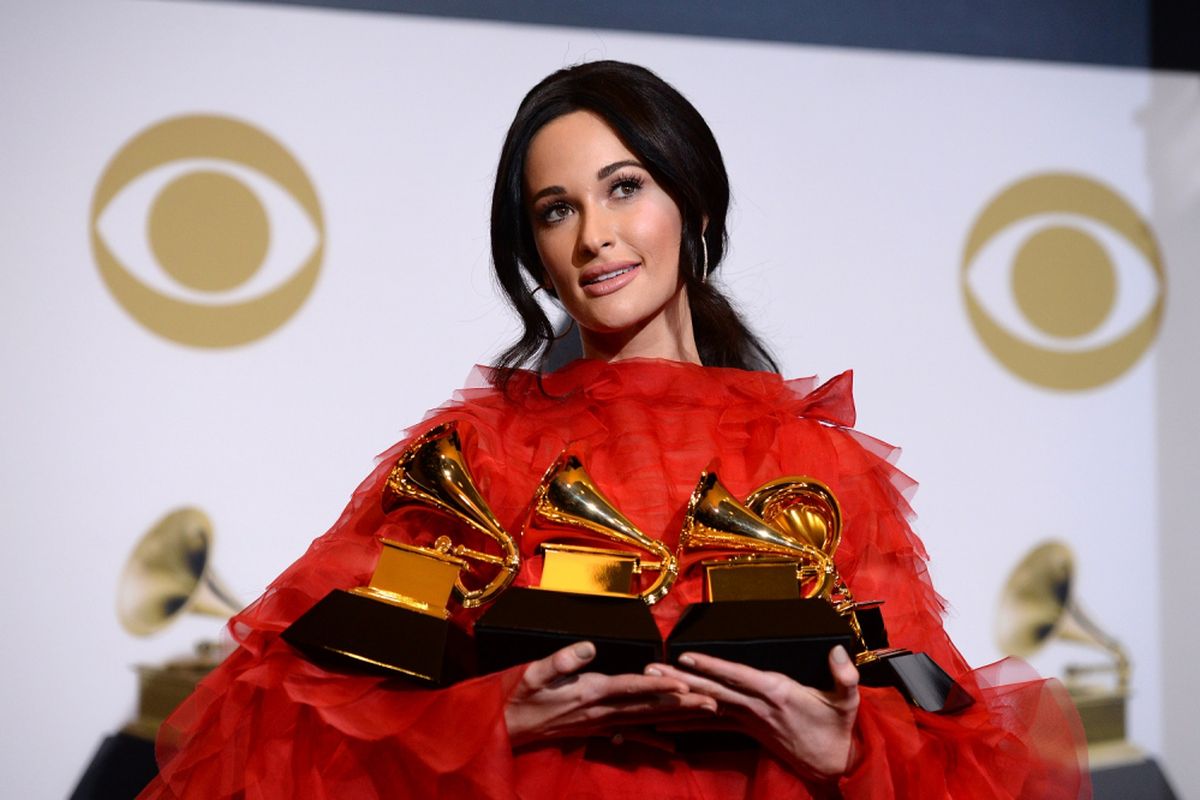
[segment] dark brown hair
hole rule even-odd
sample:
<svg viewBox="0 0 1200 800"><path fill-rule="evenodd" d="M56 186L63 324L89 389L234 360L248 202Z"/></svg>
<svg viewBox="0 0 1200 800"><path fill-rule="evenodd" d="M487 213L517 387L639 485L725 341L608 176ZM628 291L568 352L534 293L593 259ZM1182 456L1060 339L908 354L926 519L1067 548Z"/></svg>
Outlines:
<svg viewBox="0 0 1200 800"><path fill-rule="evenodd" d="M523 334L494 361L497 384L504 386L515 369L528 365L543 366L554 337L553 326L532 293L545 273L536 248L524 198L525 157L533 137L548 122L574 111L586 110L602 117L678 206L682 219L680 266L686 288L699 355L705 365L779 371L769 350L747 327L726 297L710 282L701 282L703 257L700 239L702 229L707 247L709 275L719 267L727 245L726 218L730 195L728 179L717 141L699 112L675 89L644 67L613 61L598 61L559 70L541 81L525 96L509 129L500 155L491 208L491 243L494 268L501 288L523 322Z"/></svg>

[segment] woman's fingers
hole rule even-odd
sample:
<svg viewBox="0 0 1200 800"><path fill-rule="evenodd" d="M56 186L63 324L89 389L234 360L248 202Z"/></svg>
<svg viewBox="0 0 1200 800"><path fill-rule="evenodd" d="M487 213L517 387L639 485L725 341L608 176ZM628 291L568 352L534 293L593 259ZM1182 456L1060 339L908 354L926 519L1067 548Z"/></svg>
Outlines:
<svg viewBox="0 0 1200 800"><path fill-rule="evenodd" d="M695 691L703 691L713 695L722 703L733 703L737 705L748 705L749 700L760 700L768 702L779 702L779 693L788 691L794 683L791 679L777 673L761 671L753 667L698 653L685 653L679 657L679 663L689 671L677 670L669 674L682 677L689 676L700 680L687 680L688 685Z"/></svg>
<svg viewBox="0 0 1200 800"><path fill-rule="evenodd" d="M831 650L829 657L829 664L834 680L834 687L832 691L827 693L835 704L844 707L856 707L858 702L858 693L859 673L844 647L838 645Z"/></svg>
<svg viewBox="0 0 1200 800"><path fill-rule="evenodd" d="M596 648L591 642L579 642L559 650L547 657L530 663L525 669L520 690L511 697L505 710L505 720L512 743L517 746L540 739L571 735L588 735L613 721L657 718L661 714L698 713L712 703L711 698L691 695L687 683L677 678L661 675L628 674L611 676L588 671L588 666L595 659Z"/></svg>
<svg viewBox="0 0 1200 800"><path fill-rule="evenodd" d="M783 695L795 687L790 679L776 673L764 672L748 666L697 653L685 653L678 660L689 672L670 665L654 664L647 667L647 674L675 677L687 683L692 692L707 694L723 704L747 707L755 700L778 704L784 700ZM847 651L840 645L831 650L828 659L834 683L833 690L823 693L830 702L841 707L857 706L859 674Z"/></svg>
<svg viewBox="0 0 1200 800"><path fill-rule="evenodd" d="M586 680L584 685L578 688L585 701L598 702L608 698L623 698L659 694L687 694L688 685L677 678L661 676L631 674L610 676L593 673L586 673L585 669L595 657L596 649L592 642L579 642L563 648L547 657L530 663L524 675L524 683L529 691L552 689L566 684L571 679Z"/></svg>
<svg viewBox="0 0 1200 800"><path fill-rule="evenodd" d="M828 662L833 678L833 690L819 691L778 673L760 671L751 667L696 653L684 653L678 660L685 669L663 664L649 665L647 674L678 678L687 684L693 695L706 695L714 699L728 712L720 721L737 723L737 729L756 738L767 748L800 771L810 773L822 779L844 773L850 760L851 734L859 703L857 670L845 649L839 646L829 652ZM695 722L682 722L684 728L695 726Z"/></svg>
<svg viewBox="0 0 1200 800"><path fill-rule="evenodd" d="M774 686L774 673L764 672L746 665L698 653L683 653L679 660L680 664L689 669L715 678L725 685L748 694L762 695Z"/></svg>
<svg viewBox="0 0 1200 800"><path fill-rule="evenodd" d="M523 679L528 688L535 690L547 687L566 677L574 674L589 663L595 656L595 646L590 642L578 642L561 649L549 656L530 663L526 669Z"/></svg>
<svg viewBox="0 0 1200 800"><path fill-rule="evenodd" d="M686 684L692 694L708 697L712 700L709 710L716 711L719 704L730 707L745 706L756 701L755 697L731 687L714 678L704 675L685 671L671 665L661 664L653 664L646 669L649 674L659 674L665 677L676 678Z"/></svg>
<svg viewBox="0 0 1200 800"><path fill-rule="evenodd" d="M642 694L628 697L611 696L590 705L590 716L595 719L615 716L641 719L651 717L651 723L659 718L686 717L693 716L700 711L708 713L711 699L691 694L660 694Z"/></svg>

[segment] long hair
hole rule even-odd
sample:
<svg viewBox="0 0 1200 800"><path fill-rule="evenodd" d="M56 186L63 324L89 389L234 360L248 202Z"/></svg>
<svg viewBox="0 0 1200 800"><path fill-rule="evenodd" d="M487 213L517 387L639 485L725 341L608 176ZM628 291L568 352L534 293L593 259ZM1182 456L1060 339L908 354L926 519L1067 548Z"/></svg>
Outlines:
<svg viewBox="0 0 1200 800"><path fill-rule="evenodd" d="M730 196L729 182L717 142L701 114L675 89L644 67L613 61L597 61L559 70L542 80L525 96L508 131L498 165L491 209L491 245L494 270L505 296L522 320L524 331L494 362L497 384L506 385L514 370L527 365L542 366L555 336L553 326L532 293L545 273L538 254L524 198L525 161L530 142L543 126L564 114L585 110L601 116L676 204L682 217L680 270L686 289L699 356L705 365L779 371L766 345L750 331L728 299L709 282L702 281L704 235L710 275L719 267L727 245L726 218Z"/></svg>

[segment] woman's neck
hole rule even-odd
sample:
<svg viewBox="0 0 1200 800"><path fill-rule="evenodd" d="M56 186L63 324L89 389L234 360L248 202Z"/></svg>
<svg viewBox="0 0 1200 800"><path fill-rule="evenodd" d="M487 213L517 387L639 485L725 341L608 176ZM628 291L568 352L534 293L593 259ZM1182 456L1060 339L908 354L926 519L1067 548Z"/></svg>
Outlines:
<svg viewBox="0 0 1200 800"><path fill-rule="evenodd" d="M617 361L632 358L655 358L697 364L701 363L693 331L690 307L685 287L681 284L680 289L659 312L639 325L620 331L603 333L581 328L582 349L585 357L608 361Z"/></svg>

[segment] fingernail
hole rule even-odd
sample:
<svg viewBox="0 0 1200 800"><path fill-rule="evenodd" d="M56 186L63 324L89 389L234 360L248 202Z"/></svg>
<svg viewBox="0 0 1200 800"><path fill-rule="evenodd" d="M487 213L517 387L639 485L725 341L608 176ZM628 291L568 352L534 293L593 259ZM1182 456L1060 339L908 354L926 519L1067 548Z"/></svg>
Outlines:
<svg viewBox="0 0 1200 800"><path fill-rule="evenodd" d="M650 676L657 677L661 677L663 674L661 670L655 667L648 667L646 670L646 674Z"/></svg>
<svg viewBox="0 0 1200 800"><path fill-rule="evenodd" d="M686 666L691 667L695 665L695 659L689 654L685 654L680 657L679 660L680 663Z"/></svg>
<svg viewBox="0 0 1200 800"><path fill-rule="evenodd" d="M574 646L574 652L579 659L590 660L595 654L595 649L593 644L589 642L581 642Z"/></svg>
<svg viewBox="0 0 1200 800"><path fill-rule="evenodd" d="M705 704L704 709L711 713L717 713L718 709L718 705L715 702L710 704Z"/></svg>
<svg viewBox="0 0 1200 800"><path fill-rule="evenodd" d="M843 646L839 645L832 649L832 659L834 663L840 665L848 663L850 659L847 652Z"/></svg>

